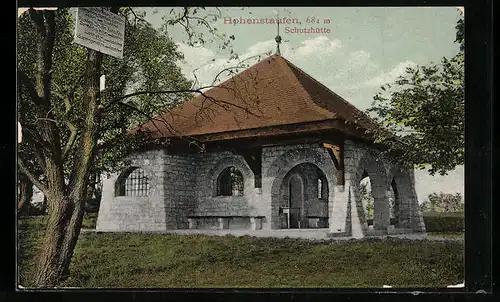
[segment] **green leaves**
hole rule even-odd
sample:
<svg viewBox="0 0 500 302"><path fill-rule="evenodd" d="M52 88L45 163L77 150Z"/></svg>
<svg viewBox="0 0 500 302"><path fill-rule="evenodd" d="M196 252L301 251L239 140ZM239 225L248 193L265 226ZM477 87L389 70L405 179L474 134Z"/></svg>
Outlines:
<svg viewBox="0 0 500 302"><path fill-rule="evenodd" d="M95 166L98 173L111 171L120 165L127 154L145 144L146 140L142 135L133 136L124 135L128 129L147 119L137 111L141 111L152 117L189 98L190 94L184 93L165 95L141 95L127 100L130 104L140 110L136 111L123 106L115 105L108 110L102 110L109 101L133 92L142 91L187 90L192 84L183 75L176 63L183 57L175 44L166 33L155 29L143 19L144 14L127 8L119 10L126 18L124 58L120 60L109 56L104 56L101 72L106 76L106 90L100 94L101 102L99 108L103 113L97 138L99 142ZM79 134L83 126L84 117L88 115L83 106L82 76L87 58L87 52L85 48L73 43L73 21L69 9L58 9L56 15L55 41L52 56L52 92L50 112L54 115L61 141L61 149L65 146L70 137L71 132L66 122L76 125ZM37 125L40 117L25 85L19 85L18 110L19 120L23 125L23 143L19 145L19 154L36 170L43 171L44 166L34 160L41 149ZM34 81L36 66L37 31L28 14L24 14L18 20L18 67ZM69 176L72 171L75 155L80 149L77 141L63 164L65 172Z"/></svg>
<svg viewBox="0 0 500 302"><path fill-rule="evenodd" d="M456 36L455 42L460 44L460 50L462 53L465 49L465 38L464 19L462 18L459 20L458 21L456 27L455 27L457 31Z"/></svg>
<svg viewBox="0 0 500 302"><path fill-rule="evenodd" d="M465 105L464 82L464 54L460 51L456 56L449 58L444 58L438 63L432 63L426 66L418 66L414 68L407 68L406 73L392 84L383 85L380 92L375 95L372 106L366 112L377 117L377 121L382 124L383 129L374 133L377 141L387 145L390 149L401 150L393 154L400 163L407 166L415 166L422 169L430 165L428 172L432 175L438 172L443 174L464 162L464 127ZM384 130L388 131L394 135L385 135Z"/></svg>

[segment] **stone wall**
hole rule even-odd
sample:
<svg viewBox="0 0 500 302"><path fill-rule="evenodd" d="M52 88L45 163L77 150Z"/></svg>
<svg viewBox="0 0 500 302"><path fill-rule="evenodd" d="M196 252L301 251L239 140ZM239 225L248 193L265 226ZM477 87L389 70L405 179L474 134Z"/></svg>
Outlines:
<svg viewBox="0 0 500 302"><path fill-rule="evenodd" d="M240 155L236 155L228 151L208 153L199 156L196 166L197 167L196 182L196 201L197 199L195 214L199 216L212 216L216 215L225 216L247 216L264 215L258 210L261 206L260 189L255 188L254 179L254 175L244 158ZM244 189L243 196L216 196L217 180L220 173L225 169L233 166L241 172L244 181L243 188Z"/></svg>
<svg viewBox="0 0 500 302"><path fill-rule="evenodd" d="M142 153L131 157L131 166L143 169L149 180L149 192L148 196L133 197L131 196L117 196L116 183L119 178L121 173L115 173L108 178L103 176L103 186L102 199L99 211L96 228L98 231L163 231L166 227L166 218L170 216L165 205L165 185L163 177L165 173L165 152L162 150L155 150Z"/></svg>
<svg viewBox="0 0 500 302"><path fill-rule="evenodd" d="M188 153L180 154L171 154L165 153L163 157L165 172L163 179L166 212L171 214L167 215L166 226L169 229L184 229L188 228L188 222L187 217L194 214L196 211L197 184L196 182L197 168L200 155Z"/></svg>
<svg viewBox="0 0 500 302"><path fill-rule="evenodd" d="M116 196L115 189L120 173L113 174L110 178L104 178L102 199L97 226L97 231L160 231L168 229L185 229L189 227L188 217L195 216L206 216L210 217L225 216L243 216L247 218L234 219L229 223L236 228L246 228L250 223L250 216L265 216L258 208L262 208L261 189L255 187L253 173L242 156L227 152L217 152L205 154L168 154L165 150L160 151L151 151L135 154L129 158L132 167L140 167L146 172L150 181L150 191L148 197ZM226 168L234 165L242 174L244 178L244 196L216 196L216 181L219 174ZM218 228L217 218L207 218L199 221L198 228Z"/></svg>
<svg viewBox="0 0 500 302"><path fill-rule="evenodd" d="M370 177L375 204L374 226L377 231L385 232L389 223L389 205L387 197L392 180L395 180L400 202L399 206L397 227L420 232L425 231L416 196L412 171L398 169L383 159L377 160L377 150L372 150L368 146L350 141L346 141L344 147L345 185L337 185L338 172L328 151L320 144L303 144L262 147L262 188L255 188L254 174L243 157L228 151L182 154L169 154L164 150L154 150L136 154L131 157L132 166L142 168L150 179L150 188L148 197L116 196L115 186L120 174L118 173L103 179L103 194L97 225L97 231L161 231L169 229L189 229L188 216L208 217L200 220L196 228L219 228L221 224L217 217L225 216L242 217L228 220L223 223L224 227L239 229L250 228L250 217L263 216L262 229L279 229L279 209L288 199L288 178L292 169L300 165L300 173L304 183L304 207L309 216L328 217L328 226L333 236L348 236L361 237L371 234L366 222L361 200L359 183L365 169ZM244 194L240 196L216 196L217 178L223 170L232 166L236 167L244 177ZM322 200L318 199L317 178L323 178L324 196Z"/></svg>

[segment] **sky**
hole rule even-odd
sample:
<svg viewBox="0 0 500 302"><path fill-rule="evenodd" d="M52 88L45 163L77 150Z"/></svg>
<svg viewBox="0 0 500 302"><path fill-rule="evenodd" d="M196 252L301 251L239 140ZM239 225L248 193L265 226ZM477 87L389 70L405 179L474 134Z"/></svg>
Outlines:
<svg viewBox="0 0 500 302"><path fill-rule="evenodd" d="M221 11L221 17L210 25L222 32L236 37L232 45L241 59L270 51L275 52L277 28L276 24L229 24L228 19L251 18L276 18L276 10L283 17L298 19L301 24L283 24L280 35L283 40L280 49L283 56L357 107L362 110L368 108L373 100L373 96L383 84L391 82L404 72L406 67L438 61L444 56L449 57L458 53L458 44L454 43L456 22L461 15L456 7L406 7L402 8L366 7L353 8L343 7L300 7L278 8L269 7L231 8L223 7ZM190 47L185 43L186 37L181 26L174 26L169 29L169 33L185 56L185 62L181 65L185 74L192 78L192 71L197 68L196 74L202 83L210 84L218 71L227 66L228 52L218 50L219 43L208 43L200 47ZM285 33L285 27L311 28L328 28L331 33ZM159 12L149 15L146 19L156 26L163 24L161 17L169 12L170 8L156 8ZM319 24L307 23L308 17L322 20ZM322 24L325 19L329 19L329 24Z"/></svg>
<svg viewBox="0 0 500 302"><path fill-rule="evenodd" d="M264 57L266 52L276 53L276 44L275 39L278 29L276 24L243 24L240 20L265 18L272 19L287 17L293 23L280 25L281 47L281 55L361 110L369 108L381 85L392 82L409 67L438 61L443 57L450 57L458 53L459 47L455 42L455 26L462 13L455 7L290 7L222 7L219 11L211 7L199 15L218 14L218 19L209 23L220 33L236 37L231 45L241 60L260 54ZM179 63L184 74L194 80L193 71L201 85L211 85L216 74L225 67L234 66L234 61L227 63L230 56L229 50L220 50L221 41L208 42L193 48L186 43L187 37L182 26L170 26L167 31L184 55L184 61ZM428 195L434 192L455 193L464 193L464 166L459 166L445 176L429 176L426 170L415 170L416 191L420 202L426 201ZM147 12L146 18L153 26L159 27L163 24L162 17L170 12L171 7L141 8ZM318 33L300 33L292 28L303 29L314 27ZM251 65L257 62L257 58L247 61ZM312 18L320 23L311 23ZM202 27L197 28L203 32Z"/></svg>
<svg viewBox="0 0 500 302"><path fill-rule="evenodd" d="M392 82L409 67L438 61L443 57L451 57L457 53L459 47L455 42L455 26L462 12L454 7L280 7L221 7L220 10L209 8L197 15L218 14L217 20L210 21L210 25L220 33L235 37L230 46L238 55L241 60L269 52L275 53L276 47L275 37L278 29L276 24L243 24L240 20L265 18L272 19L286 17L293 23L280 25L281 47L281 55L361 110L369 108L381 85ZM191 48L186 42L187 36L183 28L177 25L168 27L169 36L177 43L179 51L184 54L184 61L178 63L184 74L189 78L194 79L194 71L200 86L212 84L215 76L223 68L236 65L234 61L228 61L230 57L229 49L220 50L221 39ZM426 201L428 195L435 192L454 193L464 193L464 166L459 166L445 176L429 176L426 170L415 170L416 191L420 202ZM162 17L169 14L172 8L168 7L139 8L147 13L145 19L158 28L164 24ZM317 33L299 33L301 29L313 28ZM257 62L257 58L247 61L251 65ZM203 27L197 26L198 32L204 32ZM180 12L180 8L175 8L173 12Z"/></svg>

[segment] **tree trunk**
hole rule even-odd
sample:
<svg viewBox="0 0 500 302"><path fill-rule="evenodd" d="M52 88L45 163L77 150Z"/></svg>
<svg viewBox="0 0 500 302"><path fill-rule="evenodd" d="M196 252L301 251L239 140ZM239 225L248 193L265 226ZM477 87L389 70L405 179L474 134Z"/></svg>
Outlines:
<svg viewBox="0 0 500 302"><path fill-rule="evenodd" d="M18 213L21 215L29 215L29 211L31 207L31 202L33 195L33 184L29 178L24 174L22 173L18 173L19 179L19 183L20 189L19 187L18 204Z"/></svg>
<svg viewBox="0 0 500 302"><path fill-rule="evenodd" d="M102 54L89 49L87 57L84 77L82 101L83 123L79 140L76 145L73 169L68 176L69 184L64 183L63 161L60 138L58 130L53 123L45 123L41 125L42 136L53 148L49 156L45 158L46 189L48 202L48 219L45 236L39 257L35 281L38 287L53 287L59 284L68 277L70 264L80 231L83 218L86 195L90 179L91 165L95 157L97 140L101 116L99 88L99 79L101 75ZM39 71L37 75L37 93L43 102L39 109L38 115L51 118L50 103L50 87L51 83L50 72L54 31L53 15L47 14L51 19L44 23L38 22L38 27L46 27L46 34L42 36L38 50L37 60ZM116 13L118 8L111 10Z"/></svg>
<svg viewBox="0 0 500 302"><path fill-rule="evenodd" d="M61 254L60 253L64 238L67 222L72 211L70 207L71 202L64 196L62 190L56 194L47 197L49 205L49 212L47 224L41 252L39 255L37 269L35 277L35 282L38 287L53 287L61 282L64 271L64 267L61 265L60 258Z"/></svg>
<svg viewBox="0 0 500 302"><path fill-rule="evenodd" d="M48 200L46 196L44 194L44 196L41 208L41 213L43 214L47 214L47 212Z"/></svg>
<svg viewBox="0 0 500 302"><path fill-rule="evenodd" d="M49 204L49 216L43 248L40 259L36 277L36 282L39 287L54 287L69 276L69 267L79 235L83 219L84 210L91 173L91 164L95 156L95 150L100 119L99 100L99 80L102 61L102 54L89 49L87 60L86 72L85 93L83 97L83 106L86 113L81 137L75 165L76 169L72 172L70 181L66 190L55 191L54 196L48 196Z"/></svg>
<svg viewBox="0 0 500 302"><path fill-rule="evenodd" d="M75 182L71 184L72 189L71 196L75 206L66 232L66 236L61 251L61 262L64 268L65 277L69 272L69 267L81 228L85 206L85 200L92 170L91 165L96 155L97 140L101 116L100 106L99 83L103 54L89 49L88 54L86 72L87 76L86 89L86 94L83 96L86 107L87 117L84 122L83 131L81 138L82 145L76 172Z"/></svg>

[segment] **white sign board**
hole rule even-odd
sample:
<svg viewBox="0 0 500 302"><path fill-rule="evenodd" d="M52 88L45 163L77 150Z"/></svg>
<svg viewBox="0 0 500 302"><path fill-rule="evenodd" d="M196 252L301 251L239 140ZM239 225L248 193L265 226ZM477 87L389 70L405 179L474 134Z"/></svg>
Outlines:
<svg viewBox="0 0 500 302"><path fill-rule="evenodd" d="M18 121L18 143L21 143L22 141L22 128L20 123Z"/></svg>
<svg viewBox="0 0 500 302"><path fill-rule="evenodd" d="M125 17L113 13L106 9L98 7L90 8L80 7L76 9L76 17L74 38L74 42L81 45L100 52L120 59L123 58L124 37L125 29Z"/></svg>
<svg viewBox="0 0 500 302"><path fill-rule="evenodd" d="M100 78L100 91L103 91L105 88L105 75L102 75Z"/></svg>

